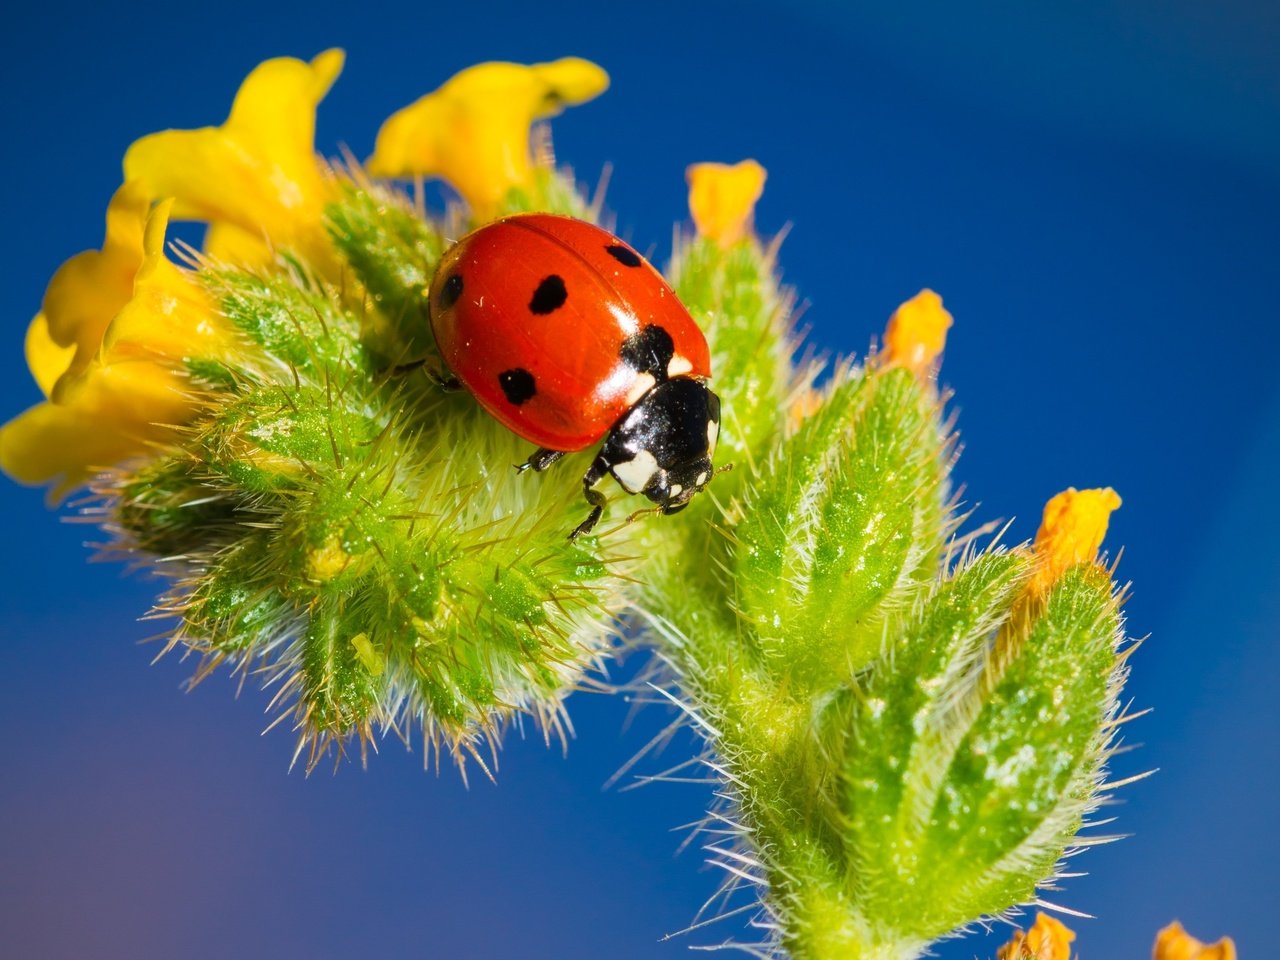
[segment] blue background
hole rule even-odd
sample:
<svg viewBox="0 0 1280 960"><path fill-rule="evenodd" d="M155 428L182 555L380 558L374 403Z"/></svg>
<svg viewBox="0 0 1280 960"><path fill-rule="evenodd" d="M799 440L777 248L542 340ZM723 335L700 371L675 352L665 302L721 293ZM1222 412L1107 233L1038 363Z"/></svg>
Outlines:
<svg viewBox="0 0 1280 960"><path fill-rule="evenodd" d="M1107 543L1126 546L1120 574L1136 583L1128 611L1133 634L1152 636L1136 656L1129 695L1156 712L1128 729L1142 748L1116 762L1121 775L1159 766L1159 775L1122 791L1117 828L1135 837L1085 854L1057 901L1101 917L1076 923L1084 958L1146 957L1155 929L1177 916L1204 938L1233 933L1247 959L1274 951L1277 758L1280 400L1275 374L1280 198L1280 7L1259 2L900 3L851 7L833 2L584 4L247 4L240 1L112 8L42 1L8 15L0 71L5 97L4 228L0 233L0 414L10 416L38 398L21 360L21 336L56 265L101 240L102 216L128 142L153 130L221 122L241 77L262 58L345 46L349 65L320 112L319 148L367 154L382 118L476 60L589 56L612 71L613 90L555 123L557 153L589 183L614 162L609 204L624 235L663 258L684 208L683 166L692 160L758 158L771 172L757 222L766 234L791 224L781 259L819 347L860 352L896 304L926 284L942 292L956 319L943 377L957 392L965 450L957 472L981 518L1014 517L1013 537L1032 536L1043 499L1066 485L1114 485L1126 499ZM369 764L311 776L285 772L292 739L281 730L262 738L264 696L218 677L186 695L177 655L151 667L143 614L158 584L84 561L93 530L47 516L39 492L0 483L6 549L0 616L0 952L16 958L677 957L690 945L741 934L734 921L666 943L719 881L671 829L699 817L707 788L664 786L602 791L601 786L667 717L654 707L630 723L623 699L580 694L572 704L578 735L565 760L536 740L508 744L496 785L422 772L420 758L391 745ZM944 957L990 956L995 936L945 945Z"/></svg>

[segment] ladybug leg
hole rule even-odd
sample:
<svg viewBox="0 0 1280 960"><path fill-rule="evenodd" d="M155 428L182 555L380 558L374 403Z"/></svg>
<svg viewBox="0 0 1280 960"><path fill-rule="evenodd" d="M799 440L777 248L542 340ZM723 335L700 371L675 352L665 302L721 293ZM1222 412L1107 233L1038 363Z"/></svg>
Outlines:
<svg viewBox="0 0 1280 960"><path fill-rule="evenodd" d="M563 451L557 451L546 448L538 448L530 455L524 463L516 465L517 471L522 473L530 468L537 472L541 472L547 469L566 455Z"/></svg>
<svg viewBox="0 0 1280 960"><path fill-rule="evenodd" d="M443 374L437 370L426 368L427 375L435 385L445 392L456 392L463 389L463 384L459 379L451 374Z"/></svg>
<svg viewBox="0 0 1280 960"><path fill-rule="evenodd" d="M426 357L403 364L396 365L379 372L379 379L397 378L422 369L430 380L443 390L447 392L453 392L462 389L462 384L458 379L450 374L444 374L428 365Z"/></svg>
<svg viewBox="0 0 1280 960"><path fill-rule="evenodd" d="M599 520L607 501L606 497L593 487L609 472L609 464L602 456L598 455L582 478L584 497L593 508L587 518L572 531L569 536L571 542L578 537L591 531Z"/></svg>
<svg viewBox="0 0 1280 960"><path fill-rule="evenodd" d="M665 512L661 505L654 507L639 509L633 512L626 517L624 523L629 524L644 516L661 514Z"/></svg>
<svg viewBox="0 0 1280 960"><path fill-rule="evenodd" d="M405 375L425 366L427 361L425 357L417 360L383 369L380 374L389 377L397 377Z"/></svg>

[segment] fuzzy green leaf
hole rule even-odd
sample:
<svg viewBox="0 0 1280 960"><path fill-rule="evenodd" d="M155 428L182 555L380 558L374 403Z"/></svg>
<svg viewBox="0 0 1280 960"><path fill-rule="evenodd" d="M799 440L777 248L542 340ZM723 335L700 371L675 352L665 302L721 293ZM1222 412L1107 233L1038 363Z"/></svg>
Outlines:
<svg viewBox="0 0 1280 960"><path fill-rule="evenodd" d="M1012 658L960 745L933 807L921 855L942 866L929 877L938 893L946 892L949 912L934 910L938 927L957 924L955 917L994 913L1028 900L1073 840L1100 781L1109 721L1116 705L1118 617L1110 579L1089 565L1067 573L1050 592L1043 610L1024 635L1008 639Z"/></svg>
<svg viewBox="0 0 1280 960"><path fill-rule="evenodd" d="M942 588L904 632L908 645L875 672L850 715L841 805L849 829L850 873L855 879L855 899L864 915L920 940L929 940L979 916L995 914L1034 897L1034 888L1048 876L1078 828L1102 760L1101 732L1113 706L1115 614L1109 581L1092 572L1068 575L1054 590L1043 613L1027 627L1018 613L992 649L988 645L995 629L1010 612L1028 573L1027 561L1012 553L982 558ZM1001 651L1012 645L1018 648L1001 679L993 685L989 649Z"/></svg>
<svg viewBox="0 0 1280 960"><path fill-rule="evenodd" d="M945 444L932 400L905 370L846 377L761 471L736 527L736 577L740 609L753 625L753 636L771 670L803 691L822 684L834 685L852 676L879 653L886 617L909 602L922 583L931 579L944 534Z"/></svg>

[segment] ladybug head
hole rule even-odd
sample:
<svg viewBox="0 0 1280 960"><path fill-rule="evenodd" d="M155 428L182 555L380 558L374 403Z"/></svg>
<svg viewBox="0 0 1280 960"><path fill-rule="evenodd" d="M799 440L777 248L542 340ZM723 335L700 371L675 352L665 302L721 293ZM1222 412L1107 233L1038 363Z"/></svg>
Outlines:
<svg viewBox="0 0 1280 960"><path fill-rule="evenodd" d="M646 393L612 430L601 451L601 456L618 482L630 493L641 493L660 506L665 514L677 513L708 483L714 473L713 460L720 422L720 400L700 379L682 376L662 382Z"/></svg>

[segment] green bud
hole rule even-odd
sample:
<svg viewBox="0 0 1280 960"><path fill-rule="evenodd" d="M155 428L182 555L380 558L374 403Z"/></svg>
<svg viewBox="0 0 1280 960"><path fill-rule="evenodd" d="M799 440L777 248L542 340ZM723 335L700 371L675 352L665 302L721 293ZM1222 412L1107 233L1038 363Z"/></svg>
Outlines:
<svg viewBox="0 0 1280 960"><path fill-rule="evenodd" d="M165 611L177 614L182 622L179 638L214 664L226 660L246 668L254 658L284 653L280 647L289 643L303 621L302 614L275 585L267 574L273 561L270 538L264 530L251 535L244 535L207 557L202 567L188 566L190 580L180 581Z"/></svg>
<svg viewBox="0 0 1280 960"><path fill-rule="evenodd" d="M938 866L916 890L920 909L915 922L944 933L970 916L999 913L1013 903L1028 902L1071 844L1087 812L1096 805L1121 675L1116 649L1120 632L1112 583L1103 573L1084 565L1062 577L1029 622L1015 622L997 644L987 676L995 676L1005 656L1012 658L997 681L980 685L968 710L976 710L936 791L928 820L918 839L921 858Z"/></svg>
<svg viewBox="0 0 1280 960"><path fill-rule="evenodd" d="M953 754L972 717L991 641L1024 587L1032 564L1020 554L998 553L978 558L938 587L902 628L903 645L879 663L856 692L850 690L831 706L823 720L828 737L840 740L841 778L837 803L848 825L842 846L859 881L853 893L861 913L889 928L911 933L916 940L927 941L959 924L939 927L931 919L938 911L951 909L952 896L935 903L934 875L954 867L931 858L921 847L935 815L934 806L950 774Z"/></svg>
<svg viewBox="0 0 1280 960"><path fill-rule="evenodd" d="M736 464L736 472L716 478L717 495L726 501L744 481L745 470L768 455L770 443L784 426L787 402L795 379L790 362L791 349L786 330L788 299L777 286L773 250L764 250L753 237L724 249L709 239L696 238L679 245L669 271L673 289L703 329L712 352L712 387L723 401L718 461Z"/></svg>
<svg viewBox="0 0 1280 960"><path fill-rule="evenodd" d="M447 244L444 237L404 203L402 196L364 182L342 182L339 200L329 205L326 212L330 236L340 254L366 292L369 308L365 315L366 343L377 356L391 364L435 353L426 311L428 292L434 269Z"/></svg>
<svg viewBox="0 0 1280 960"><path fill-rule="evenodd" d="M821 405L762 467L741 507L741 519L735 527L735 572L739 609L752 625L752 636L770 670L798 693L845 682L880 653L887 617L904 606L934 571L945 533L945 459L949 448L932 399L909 372L895 368L884 372L842 374Z"/></svg>
<svg viewBox="0 0 1280 960"><path fill-rule="evenodd" d="M215 294L219 295L224 316L249 341L238 357L240 377L287 384L306 374L323 385L325 374L341 374L346 380L354 370L372 371L374 362L359 349L360 321L338 300L339 293L291 262L287 273L263 276L228 270L205 272L202 276Z"/></svg>
<svg viewBox="0 0 1280 960"><path fill-rule="evenodd" d="M118 475L108 494L114 506L113 519L119 525L129 544L146 553L161 557L185 553L199 548L203 545L233 536L234 497L205 482L202 465L198 461L179 458L152 461L132 473Z"/></svg>
<svg viewBox="0 0 1280 960"><path fill-rule="evenodd" d="M598 204L588 203L570 176L546 167L539 166L533 170L533 184L527 189L513 187L509 189L503 203L503 214L507 215L531 212L547 212L576 217L594 222L598 220Z"/></svg>
<svg viewBox="0 0 1280 960"><path fill-rule="evenodd" d="M309 747L308 767L324 753L331 739L342 739L350 732L357 733L362 744L373 738L372 725L382 688L379 677L368 666L368 651L374 646L366 633L348 633L348 620L343 614L344 596L340 590L326 591L309 612L307 625L300 638L301 665L298 677L302 689L297 713L300 727L316 734L304 734L298 748Z"/></svg>

